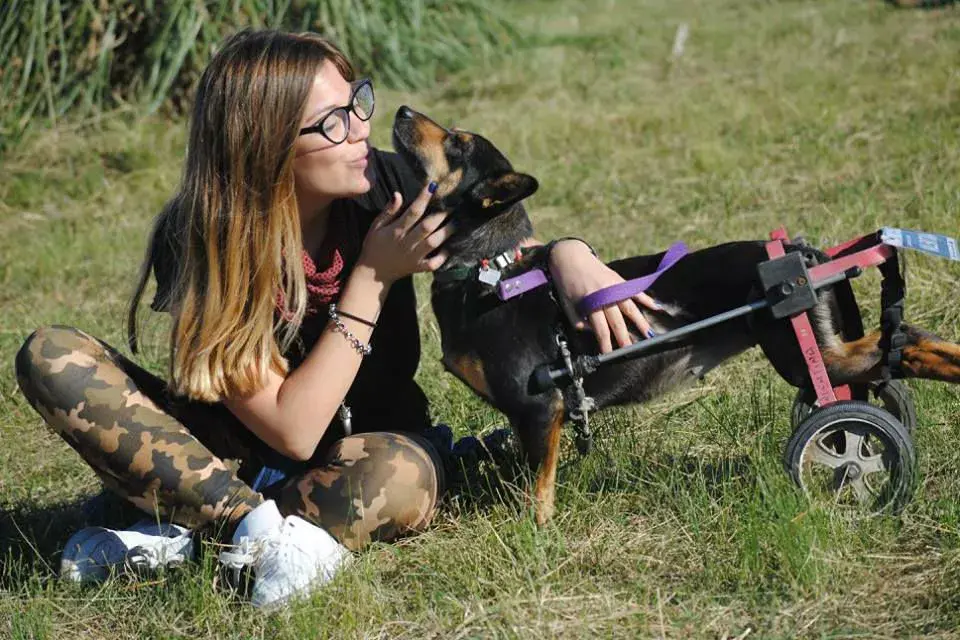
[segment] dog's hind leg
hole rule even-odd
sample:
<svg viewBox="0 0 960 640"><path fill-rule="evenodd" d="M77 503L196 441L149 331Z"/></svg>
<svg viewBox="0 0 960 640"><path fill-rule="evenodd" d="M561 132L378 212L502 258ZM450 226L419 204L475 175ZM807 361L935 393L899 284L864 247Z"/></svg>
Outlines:
<svg viewBox="0 0 960 640"><path fill-rule="evenodd" d="M557 392L548 407L543 407L527 418L515 420L513 426L520 439L526 459L531 469L536 471L534 494L536 523L542 526L553 516L555 507L555 486L560 447L560 442L565 415L564 404L561 394Z"/></svg>
<svg viewBox="0 0 960 640"><path fill-rule="evenodd" d="M919 328L903 325L902 329L907 338L902 357L901 368L904 377L937 380L960 384L960 345L949 342ZM878 380L882 378L883 350L880 345L881 331L875 331L857 340L837 343L825 348L823 354L828 373L834 384Z"/></svg>

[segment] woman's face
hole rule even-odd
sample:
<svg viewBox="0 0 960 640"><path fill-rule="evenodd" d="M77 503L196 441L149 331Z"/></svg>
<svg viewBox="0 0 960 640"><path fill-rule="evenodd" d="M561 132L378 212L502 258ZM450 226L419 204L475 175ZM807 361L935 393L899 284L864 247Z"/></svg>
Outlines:
<svg viewBox="0 0 960 640"><path fill-rule="evenodd" d="M298 136L294 148L295 159L293 169L298 200L302 213L311 213L337 199L365 194L372 186L367 172L369 148L367 141L370 129L369 121L363 121L350 111L349 136L342 142L336 145L318 132ZM303 128L315 125L334 109L348 104L351 98L352 87L342 76L334 64L328 61L323 63L315 78L299 126Z"/></svg>

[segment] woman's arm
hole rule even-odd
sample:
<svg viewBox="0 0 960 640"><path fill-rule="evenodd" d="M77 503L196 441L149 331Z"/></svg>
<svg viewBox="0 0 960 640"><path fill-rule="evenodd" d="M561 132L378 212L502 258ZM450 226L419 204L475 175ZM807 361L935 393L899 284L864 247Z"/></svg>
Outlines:
<svg viewBox="0 0 960 640"><path fill-rule="evenodd" d="M309 460L326 430L359 370L362 358L343 334L325 330L302 364L287 376L271 371L261 389L249 396L225 398L224 403L243 423L271 448L288 457L298 460ZM391 284L380 280L374 271L358 263L348 279L338 305L352 315L372 320L378 317ZM369 343L373 328L341 315L341 320L347 329L365 344Z"/></svg>
<svg viewBox="0 0 960 640"><path fill-rule="evenodd" d="M578 328L586 328L585 320L579 317L575 310L576 304L586 296L598 290L624 282L623 278L596 257L586 243L574 239L558 242L551 251L549 268L561 294L562 304L570 322ZM641 293L635 296L591 313L586 320L596 336L602 353L610 352L613 347L611 336L620 347L633 343L627 324L627 319L637 328L641 336L652 337L652 330L638 305L654 310L659 310L659 305L647 294ZM531 238L524 242L523 246L536 246L543 243Z"/></svg>
<svg viewBox="0 0 960 640"><path fill-rule="evenodd" d="M223 399L226 406L265 443L283 455L298 460L305 460L311 457L358 372L363 357L343 334L328 330L323 333L300 366L285 377L272 371L261 390L248 396ZM395 194L394 201L374 221L366 237L361 255L347 282L337 306L351 315L374 321L379 315L392 282L415 272L436 270L447 257L443 253L428 259L427 255L442 244L452 232L451 225L439 228L447 213L422 216L431 193L427 187L403 214L393 219L400 206L400 194ZM368 344L373 328L363 323L341 315L341 320L347 329L363 343Z"/></svg>

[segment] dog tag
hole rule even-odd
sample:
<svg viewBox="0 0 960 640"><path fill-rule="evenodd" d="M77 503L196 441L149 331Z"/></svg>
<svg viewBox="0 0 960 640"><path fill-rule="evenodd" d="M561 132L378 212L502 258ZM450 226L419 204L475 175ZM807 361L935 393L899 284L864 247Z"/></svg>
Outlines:
<svg viewBox="0 0 960 640"><path fill-rule="evenodd" d="M501 273L499 270L486 267L480 269L478 280L481 282L490 286L495 286L500 281Z"/></svg>
<svg viewBox="0 0 960 640"><path fill-rule="evenodd" d="M881 242L888 245L916 250L939 257L960 261L960 253L956 239L943 235L889 227L883 227L881 231Z"/></svg>

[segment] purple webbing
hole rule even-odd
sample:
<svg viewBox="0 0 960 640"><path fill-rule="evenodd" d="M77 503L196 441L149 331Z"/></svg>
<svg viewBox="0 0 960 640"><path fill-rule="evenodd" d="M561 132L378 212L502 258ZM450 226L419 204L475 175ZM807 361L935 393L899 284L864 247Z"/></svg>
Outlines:
<svg viewBox="0 0 960 640"><path fill-rule="evenodd" d="M667 270L675 264L689 252L684 242L676 242L665 253L658 267L653 273L599 290L584 297L577 305L577 312L581 317L585 317L599 309L609 306L630 298L646 290Z"/></svg>

